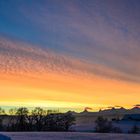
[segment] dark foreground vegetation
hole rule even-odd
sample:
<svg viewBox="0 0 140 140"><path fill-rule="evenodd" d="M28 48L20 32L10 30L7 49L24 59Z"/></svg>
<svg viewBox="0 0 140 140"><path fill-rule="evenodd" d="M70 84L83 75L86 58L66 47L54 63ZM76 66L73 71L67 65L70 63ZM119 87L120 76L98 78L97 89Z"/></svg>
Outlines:
<svg viewBox="0 0 140 140"><path fill-rule="evenodd" d="M9 112L5 113L5 109L4 111L1 107L0 110L0 131L16 131L14 132L21 131L28 131L26 132L33 131L72 131L72 128L74 132L74 127L70 127L73 126L75 123L76 117L77 116L72 113L73 112L61 113L57 110L48 110L38 107L35 108L31 110L27 110L29 109L25 107L21 107L21 108L10 109ZM102 133L123 133L125 132L121 130L121 128L114 126L114 122L115 120L117 124L118 123L122 121L118 119L108 120L108 119L103 117L103 115L99 117L98 116L94 123L95 125L93 132ZM139 120L137 119L132 127L127 133L139 134L140 132L140 128L136 125ZM124 117L128 122L130 117L135 117L136 115L128 115Z"/></svg>
<svg viewBox="0 0 140 140"><path fill-rule="evenodd" d="M113 125L112 121L107 120L109 119L104 118L101 116L99 116L95 122L96 126L95 124L95 132L100 133L123 133L123 130L122 132L121 128L114 126ZM132 128L126 133L135 134L140 134L140 129L135 123L133 127L132 125Z"/></svg>
<svg viewBox="0 0 140 140"><path fill-rule="evenodd" d="M118 127L113 126L112 122L107 120L107 119L102 117L98 117L96 121L95 120L96 125L95 128L95 132L102 133L122 133L122 130Z"/></svg>
<svg viewBox="0 0 140 140"><path fill-rule="evenodd" d="M24 108L13 109L9 110L9 114L11 115L4 115L4 110L0 109L1 118L0 121L0 131L68 131L70 127L74 124L75 119L73 115L69 112L65 113L60 113L53 111L55 112L50 111L47 111L39 107L37 107L31 111L30 110L30 113L28 109L23 107ZM4 117L8 117L6 124L3 123L3 119Z"/></svg>

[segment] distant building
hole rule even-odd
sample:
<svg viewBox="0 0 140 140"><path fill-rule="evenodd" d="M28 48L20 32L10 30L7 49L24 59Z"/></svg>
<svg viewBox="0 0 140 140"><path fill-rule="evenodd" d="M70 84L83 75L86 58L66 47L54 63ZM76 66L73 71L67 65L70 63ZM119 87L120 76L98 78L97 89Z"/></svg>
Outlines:
<svg viewBox="0 0 140 140"><path fill-rule="evenodd" d="M122 120L133 121L140 121L140 114L128 114L124 115L124 116Z"/></svg>

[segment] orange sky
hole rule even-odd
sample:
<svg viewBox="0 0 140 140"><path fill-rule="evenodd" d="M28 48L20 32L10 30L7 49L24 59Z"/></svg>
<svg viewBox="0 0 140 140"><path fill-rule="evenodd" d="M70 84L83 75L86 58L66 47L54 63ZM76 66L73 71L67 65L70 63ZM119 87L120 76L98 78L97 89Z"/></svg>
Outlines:
<svg viewBox="0 0 140 140"><path fill-rule="evenodd" d="M46 74L42 74L37 78L35 73L32 73L27 76L22 75L0 74L1 79L0 80L0 89L1 93L0 104L3 105L28 106L32 107L37 106L47 107L64 108L78 108L82 109L87 106L91 107L95 110L97 110L101 107L113 106L118 105L126 107L131 107L135 104L139 102L140 95L139 94L140 90L140 86L137 84L123 82L114 80L110 80L97 76L93 76L88 79L86 75L82 75L66 74L67 75L51 72Z"/></svg>
<svg viewBox="0 0 140 140"><path fill-rule="evenodd" d="M52 51L39 48L36 46L34 46L17 41L13 41L6 39L0 39L1 46L0 47L1 51L0 52L0 96L1 94L0 103L1 106L23 106L32 107L39 106L43 107L62 108L66 108L68 109L73 108L81 110L87 107L92 107L94 111L106 107L119 105L128 108L134 105L139 103L140 94L140 89L139 82L137 82L137 77L128 74L108 67L107 66L94 63L90 63L81 59L78 59L74 57L70 57L65 55L57 54Z"/></svg>
<svg viewBox="0 0 140 140"><path fill-rule="evenodd" d="M62 0L58 2L57 0L39 1L30 0L30 4L26 1L19 2L18 0L13 2L3 0L0 4L0 19L1 17L0 26L0 106L38 106L58 108L79 108L79 110L83 109L86 107L92 107L94 111L103 107L114 106L122 106L128 108L140 103L140 23L140 5L140 1L133 1L135 2L117 0L113 1L109 0L103 1L96 0L92 1L71 0Z"/></svg>

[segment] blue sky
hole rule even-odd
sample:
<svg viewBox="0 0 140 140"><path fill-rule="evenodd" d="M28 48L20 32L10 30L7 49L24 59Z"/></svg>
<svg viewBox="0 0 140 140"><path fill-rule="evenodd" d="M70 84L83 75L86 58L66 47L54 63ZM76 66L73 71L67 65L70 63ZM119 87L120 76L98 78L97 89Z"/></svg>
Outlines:
<svg viewBox="0 0 140 140"><path fill-rule="evenodd" d="M139 64L135 63L139 58L140 46L139 48L140 38L140 30L139 26L140 20L140 0L133 0L109 0L105 1L101 0L100 1L96 0L73 0L69 1L61 0L60 1L54 0L23 0L15 0L14 2L11 0L0 0L0 34L1 36L33 44L50 49L58 53L67 55L75 57L78 59L83 59L91 63L96 64L103 65L110 68L110 69L114 69L120 72L130 74L135 77L139 77L140 75L139 68L140 70ZM138 70L132 70L136 65Z"/></svg>

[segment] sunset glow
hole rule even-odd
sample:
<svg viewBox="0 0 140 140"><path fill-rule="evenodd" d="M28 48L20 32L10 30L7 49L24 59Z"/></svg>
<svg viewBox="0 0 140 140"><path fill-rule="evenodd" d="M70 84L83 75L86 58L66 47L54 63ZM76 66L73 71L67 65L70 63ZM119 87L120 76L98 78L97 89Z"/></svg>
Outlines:
<svg viewBox="0 0 140 140"><path fill-rule="evenodd" d="M140 18L139 12L140 2L136 0L133 7L129 1L126 3L119 0L113 2L109 0L105 2L96 0L87 2L82 0L63 1L52 0L48 1L44 0L29 0L12 2L12 0L1 0L0 3L0 106L23 106L32 107L39 106L43 107L62 108L70 109L71 108L78 108L81 110L86 107L91 107L94 111L104 107L119 105L130 109L133 105L140 103L140 45L139 47L140 41L140 30L139 26ZM139 5L135 3L137 1ZM125 12L126 8L128 12Z"/></svg>

